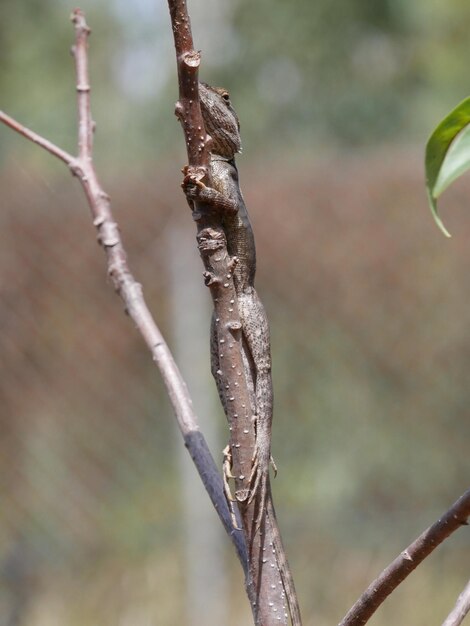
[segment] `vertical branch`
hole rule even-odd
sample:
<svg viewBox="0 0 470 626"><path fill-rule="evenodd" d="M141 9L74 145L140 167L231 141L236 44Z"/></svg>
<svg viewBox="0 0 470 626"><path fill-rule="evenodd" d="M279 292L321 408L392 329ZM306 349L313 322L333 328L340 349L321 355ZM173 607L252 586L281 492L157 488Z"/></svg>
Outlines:
<svg viewBox="0 0 470 626"><path fill-rule="evenodd" d="M250 400L245 378L241 350L241 324L239 319L236 294L232 274L232 264L227 251L225 235L219 219L208 212L202 204L195 213L197 217L197 237L198 245L205 268L205 284L209 286L214 305L214 315L220 329L219 338L220 343L226 346L226 358L222 359L221 366L226 384L231 378L233 369L239 379L239 393L235 396L230 408L233 415L250 424L252 451L254 446L254 433L251 421ZM200 62L200 54L193 50L193 42L189 17L185 0L168 0L176 53L179 89L179 99L175 107L175 112L183 128L188 158L188 165L185 172L210 185L211 181L209 167L211 137L206 134L200 107L198 88L198 73ZM252 569L247 559L247 571L245 571L245 586L255 617L257 610L257 604ZM234 530L237 534L242 536L241 532Z"/></svg>
<svg viewBox="0 0 470 626"><path fill-rule="evenodd" d="M198 91L198 73L200 62L200 53L193 49L193 40L189 17L185 0L169 0L169 7L177 60L177 66L179 85L179 100L176 105L175 112L182 124L187 150L189 167L197 170L200 176L209 177L208 168L210 154L210 137L206 134L201 113Z"/></svg>
<svg viewBox="0 0 470 626"><path fill-rule="evenodd" d="M88 38L91 33L91 30L86 23L84 15L78 8L72 14L72 22L74 23L76 36L75 44L72 48L72 53L75 59L76 73L77 106L78 120L78 147L80 159L92 159L92 145L94 125L91 116L90 91L91 91L88 66Z"/></svg>
<svg viewBox="0 0 470 626"><path fill-rule="evenodd" d="M220 217L201 203L197 203L193 216L197 223L197 242L205 268L205 281L210 290L214 306L214 320L217 330L217 350L219 362L218 380L227 392L227 404L224 408L230 427L230 450L236 489L235 493L239 506L246 540L249 550L249 577L245 582L256 625L263 626L286 624L285 596L278 563L274 556L274 530L271 524L264 521L260 528L256 527L256 501L248 502L251 475L256 439L252 408L252 398L243 356L242 336L237 297L233 279L234 262L228 255L225 236ZM200 54L194 50L189 17L185 0L168 0L174 38L179 82L179 99L174 110L183 127L188 158L185 174L195 180L211 185L209 164L211 139L206 133L200 108L198 88L198 73L200 62Z"/></svg>

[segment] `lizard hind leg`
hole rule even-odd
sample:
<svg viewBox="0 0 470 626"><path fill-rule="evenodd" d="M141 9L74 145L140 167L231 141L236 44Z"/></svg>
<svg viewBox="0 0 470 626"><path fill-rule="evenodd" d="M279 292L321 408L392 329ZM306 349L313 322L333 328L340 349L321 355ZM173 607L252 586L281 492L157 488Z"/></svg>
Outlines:
<svg viewBox="0 0 470 626"><path fill-rule="evenodd" d="M224 494L228 504L230 510L233 527L237 530L241 530L238 525L237 522L234 503L236 499L233 495L229 483L229 479L235 478L232 473L232 456L230 451L230 447L228 444L223 451L224 458L223 467L223 478Z"/></svg>
<svg viewBox="0 0 470 626"><path fill-rule="evenodd" d="M255 515L256 517L256 531L258 531L265 515L268 493L270 489L269 484L269 475L270 461L269 444L261 442L257 436L255 452L250 478L250 495L248 499L248 505L255 501L256 507Z"/></svg>
<svg viewBox="0 0 470 626"><path fill-rule="evenodd" d="M256 501L257 517L257 527L258 529L265 513L266 500L269 487L269 471L271 462L276 472L277 469L271 458L271 432L273 409L273 399L271 375L271 364L269 327L264 308L254 288L244 293L239 295L238 302L243 335L246 344L247 360L250 366L248 370L251 375L256 434L255 448L253 455L250 479L250 490L249 503Z"/></svg>

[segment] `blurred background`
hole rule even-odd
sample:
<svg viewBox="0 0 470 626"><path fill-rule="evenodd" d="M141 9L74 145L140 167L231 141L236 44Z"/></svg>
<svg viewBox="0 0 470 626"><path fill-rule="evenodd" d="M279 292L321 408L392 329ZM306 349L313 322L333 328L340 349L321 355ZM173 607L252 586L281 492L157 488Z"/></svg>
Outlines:
<svg viewBox="0 0 470 626"><path fill-rule="evenodd" d="M257 237L258 259L257 285L271 320L276 404L272 450L279 470L274 486L277 510L307 626L335 625L373 577L468 487L470 329L468 175L442 197L441 211L454 239L446 240L432 222L424 190L423 156L426 139L439 120L470 92L468 72L470 5L463 0L256 0L189 0L196 47L203 49L202 79L228 88L241 120L244 150L238 161L243 189ZM80 187L59 162L5 128L0 128L0 618L1 626L121 626L251 624L240 568L188 460L157 370L107 280L104 262ZM181 130L172 112L178 94L167 4L162 0L81 0L92 30L90 57L97 166L119 222L133 270L191 388L197 412L218 463L229 434L209 374L208 343L210 305L194 243L194 226L178 184L185 154ZM73 64L69 52L74 33L68 17L75 4L50 0L2 0L0 11L0 108L71 152L75 151L75 101ZM380 609L370 625L440 624L469 577L470 537L464 529L441 546Z"/></svg>

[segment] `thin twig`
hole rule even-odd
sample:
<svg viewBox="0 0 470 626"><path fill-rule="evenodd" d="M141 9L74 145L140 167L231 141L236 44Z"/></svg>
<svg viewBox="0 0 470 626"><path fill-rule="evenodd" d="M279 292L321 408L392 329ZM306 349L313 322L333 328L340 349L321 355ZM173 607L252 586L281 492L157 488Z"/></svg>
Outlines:
<svg viewBox="0 0 470 626"><path fill-rule="evenodd" d="M94 124L91 117L87 46L90 32L82 11L76 8L71 17L75 27L75 44L73 48L77 76L78 134L79 156L74 157L47 140L26 128L4 113L0 111L0 121L63 161L79 179L85 192L98 233L98 239L106 254L108 271L116 291L124 302L126 310L144 339L161 374L169 395L184 442L195 464L202 481L225 528L234 544L246 576L247 551L242 535L233 531L230 513L224 495L222 479L204 438L198 427L198 423L186 385L167 345L145 302L141 285L135 280L128 267L126 254L117 225L112 215L109 197L100 185L93 163L93 134Z"/></svg>
<svg viewBox="0 0 470 626"><path fill-rule="evenodd" d="M443 516L425 531L386 568L369 586L339 624L339 626L362 626L367 623L370 618L381 604L410 573L441 543L455 531L464 525L467 525L470 514L470 489L461 496Z"/></svg>
<svg viewBox="0 0 470 626"><path fill-rule="evenodd" d="M466 616L470 610L470 580L464 589L459 596L455 605L453 609L449 615L444 622L442 626L459 626L463 621Z"/></svg>
<svg viewBox="0 0 470 626"><path fill-rule="evenodd" d="M48 140L42 137L33 131L22 125L13 118L2 111L0 111L0 121L13 130L43 148L51 154L61 160L70 167L76 162L77 159Z"/></svg>

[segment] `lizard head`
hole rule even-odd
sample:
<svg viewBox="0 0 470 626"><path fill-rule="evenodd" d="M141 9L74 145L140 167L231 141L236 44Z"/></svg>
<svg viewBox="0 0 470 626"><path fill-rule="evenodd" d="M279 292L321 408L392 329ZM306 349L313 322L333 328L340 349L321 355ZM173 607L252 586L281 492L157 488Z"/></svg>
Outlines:
<svg viewBox="0 0 470 626"><path fill-rule="evenodd" d="M202 114L206 131L212 138L213 142L211 152L230 159L234 157L236 153L241 152L241 141L239 129L239 120L234 110L231 105L229 93L225 89L221 88L212 87L204 83L199 83L199 92Z"/></svg>

